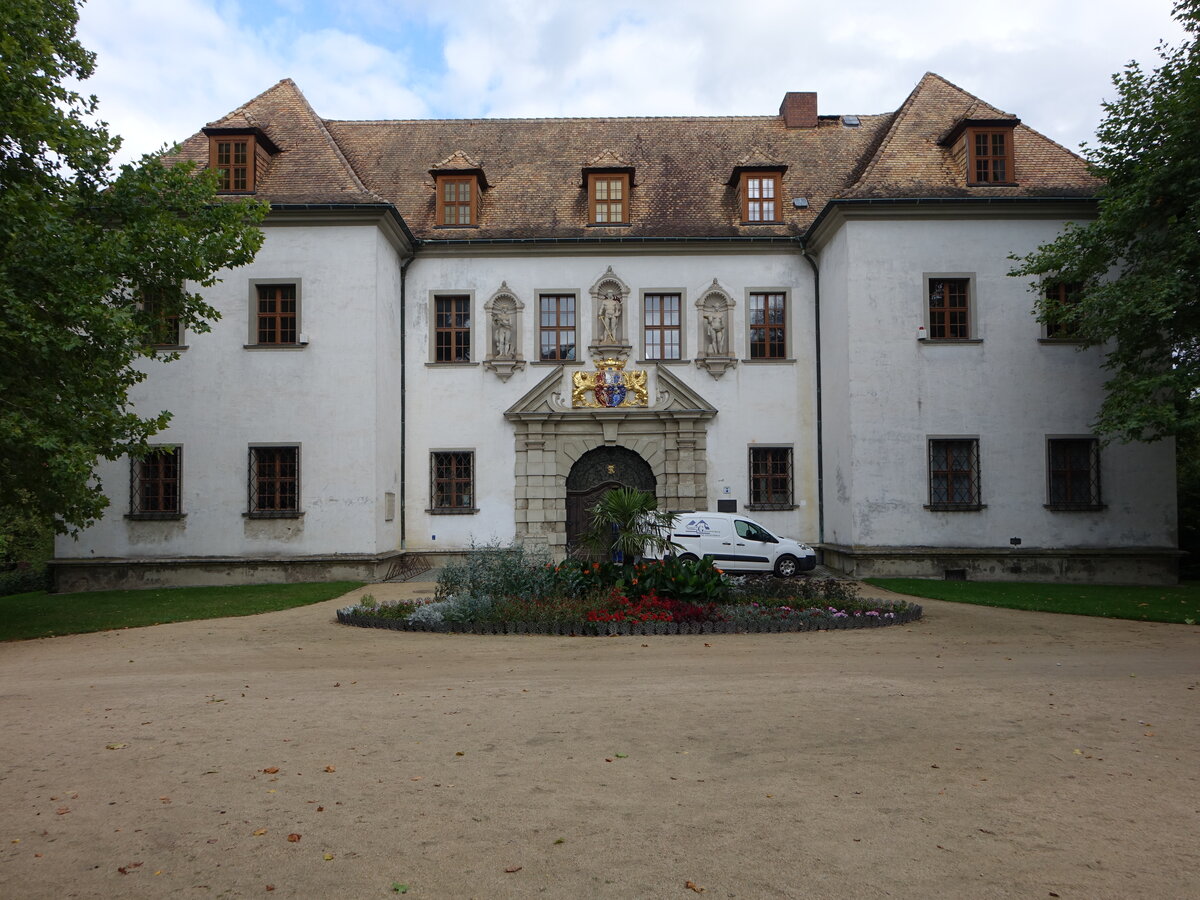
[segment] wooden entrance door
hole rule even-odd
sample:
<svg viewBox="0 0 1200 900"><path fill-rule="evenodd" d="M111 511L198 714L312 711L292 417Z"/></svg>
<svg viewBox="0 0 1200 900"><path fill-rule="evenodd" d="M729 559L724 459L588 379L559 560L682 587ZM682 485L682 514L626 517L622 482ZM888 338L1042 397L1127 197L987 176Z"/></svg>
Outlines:
<svg viewBox="0 0 1200 900"><path fill-rule="evenodd" d="M590 527L590 510L610 490L621 487L630 487L655 493L656 480L648 463L637 453L622 447L600 447L586 453L575 462L567 478L566 515L568 552L579 553L579 539Z"/></svg>

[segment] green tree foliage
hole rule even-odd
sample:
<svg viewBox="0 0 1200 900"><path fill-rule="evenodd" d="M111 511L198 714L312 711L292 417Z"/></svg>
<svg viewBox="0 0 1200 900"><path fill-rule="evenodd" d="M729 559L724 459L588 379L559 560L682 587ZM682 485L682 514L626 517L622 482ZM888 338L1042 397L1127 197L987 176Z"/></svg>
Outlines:
<svg viewBox="0 0 1200 900"><path fill-rule="evenodd" d="M170 413L133 410L127 394L157 362L175 357L157 354L150 338L155 326L141 301L154 297L157 315L175 315L191 332L205 331L217 314L193 289L214 285L218 269L250 263L263 238L257 226L266 212L265 203L221 202L216 195L216 174L188 165L166 166L155 156L113 171L111 161L120 144L95 117L97 98L79 94L70 86L91 76L95 57L76 40L77 9L73 0L5 0L0 5L0 555L13 522L51 519L62 534L93 523L107 505L100 484L92 477L95 460L145 453L148 439L166 425Z"/></svg>
<svg viewBox="0 0 1200 900"><path fill-rule="evenodd" d="M1200 381L1200 45L1200 0L1177 0L1173 14L1191 37L1179 46L1159 44L1160 65L1148 73L1135 61L1113 77L1117 98L1103 104L1105 115L1094 145L1083 150L1094 174L1106 181L1100 192L1097 219L1069 226L1059 238L1018 261L1014 276L1036 276L1041 285L1056 283L1081 287L1075 298L1039 300L1039 318L1091 346L1104 345L1110 376L1096 425L1099 432L1126 440L1150 440L1195 430L1200 423L1200 406L1195 402Z"/></svg>

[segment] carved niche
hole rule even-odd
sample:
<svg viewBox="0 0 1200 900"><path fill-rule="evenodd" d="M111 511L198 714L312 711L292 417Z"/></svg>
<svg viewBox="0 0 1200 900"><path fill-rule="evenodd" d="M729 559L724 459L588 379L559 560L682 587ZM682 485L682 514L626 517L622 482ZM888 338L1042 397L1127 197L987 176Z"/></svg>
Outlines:
<svg viewBox="0 0 1200 900"><path fill-rule="evenodd" d="M506 283L502 282L501 286L484 305L488 335L487 352L483 365L506 382L513 372L523 369L526 364L522 354L521 324L524 305Z"/></svg>
<svg viewBox="0 0 1200 900"><path fill-rule="evenodd" d="M608 266L606 271L589 290L592 300L593 341L588 345L592 355L598 359L613 357L623 360L627 359L631 350L631 345L625 337L629 310L627 301L631 291L629 286Z"/></svg>
<svg viewBox="0 0 1200 900"><path fill-rule="evenodd" d="M715 379L719 379L726 370L737 366L737 358L731 353L732 337L732 311L736 304L729 293L715 280L702 292L696 303L700 336L699 346L701 351L695 360L697 367L707 370Z"/></svg>

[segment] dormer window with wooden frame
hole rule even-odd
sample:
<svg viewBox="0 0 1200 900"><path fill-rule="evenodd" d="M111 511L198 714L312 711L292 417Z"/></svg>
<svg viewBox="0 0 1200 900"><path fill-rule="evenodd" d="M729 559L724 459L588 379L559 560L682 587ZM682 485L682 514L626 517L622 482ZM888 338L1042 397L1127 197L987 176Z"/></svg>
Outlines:
<svg viewBox="0 0 1200 900"><path fill-rule="evenodd" d="M254 188L254 172L255 141L253 136L241 136L237 137L211 137L211 153L212 167L219 172L218 192L252 192Z"/></svg>
<svg viewBox="0 0 1200 900"><path fill-rule="evenodd" d="M1015 176L1012 128L991 129L985 128L969 128L966 133L966 139L968 154L968 179L971 184L1011 184L1015 182Z"/></svg>
<svg viewBox="0 0 1200 900"><path fill-rule="evenodd" d="M630 178L628 173L592 173L588 175L589 213L589 222L594 225L621 225L629 223L629 201Z"/></svg>
<svg viewBox="0 0 1200 900"><path fill-rule="evenodd" d="M436 178L437 190L437 225L442 226L473 226L478 224L478 197L477 180L474 175L448 174L438 174Z"/></svg>
<svg viewBox="0 0 1200 900"><path fill-rule="evenodd" d="M782 173L766 171L742 171L741 176L741 217L744 224L776 224L782 222Z"/></svg>

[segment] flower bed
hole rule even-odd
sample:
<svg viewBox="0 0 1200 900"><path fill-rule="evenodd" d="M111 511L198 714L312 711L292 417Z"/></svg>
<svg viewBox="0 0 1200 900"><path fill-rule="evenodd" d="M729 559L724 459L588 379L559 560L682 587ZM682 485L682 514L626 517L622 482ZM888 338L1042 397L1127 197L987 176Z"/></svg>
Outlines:
<svg viewBox="0 0 1200 900"><path fill-rule="evenodd" d="M486 547L472 551L464 562L447 567L440 577L433 601L378 604L368 594L358 605L337 611L342 624L398 630L488 634L626 635L764 633L878 627L914 621L922 616L921 606L911 603L879 604L860 600L855 583L833 578L776 579L769 576L732 577L713 566L710 560L685 562L675 559L643 562L630 567L570 560L553 565L530 559L522 549Z"/></svg>

